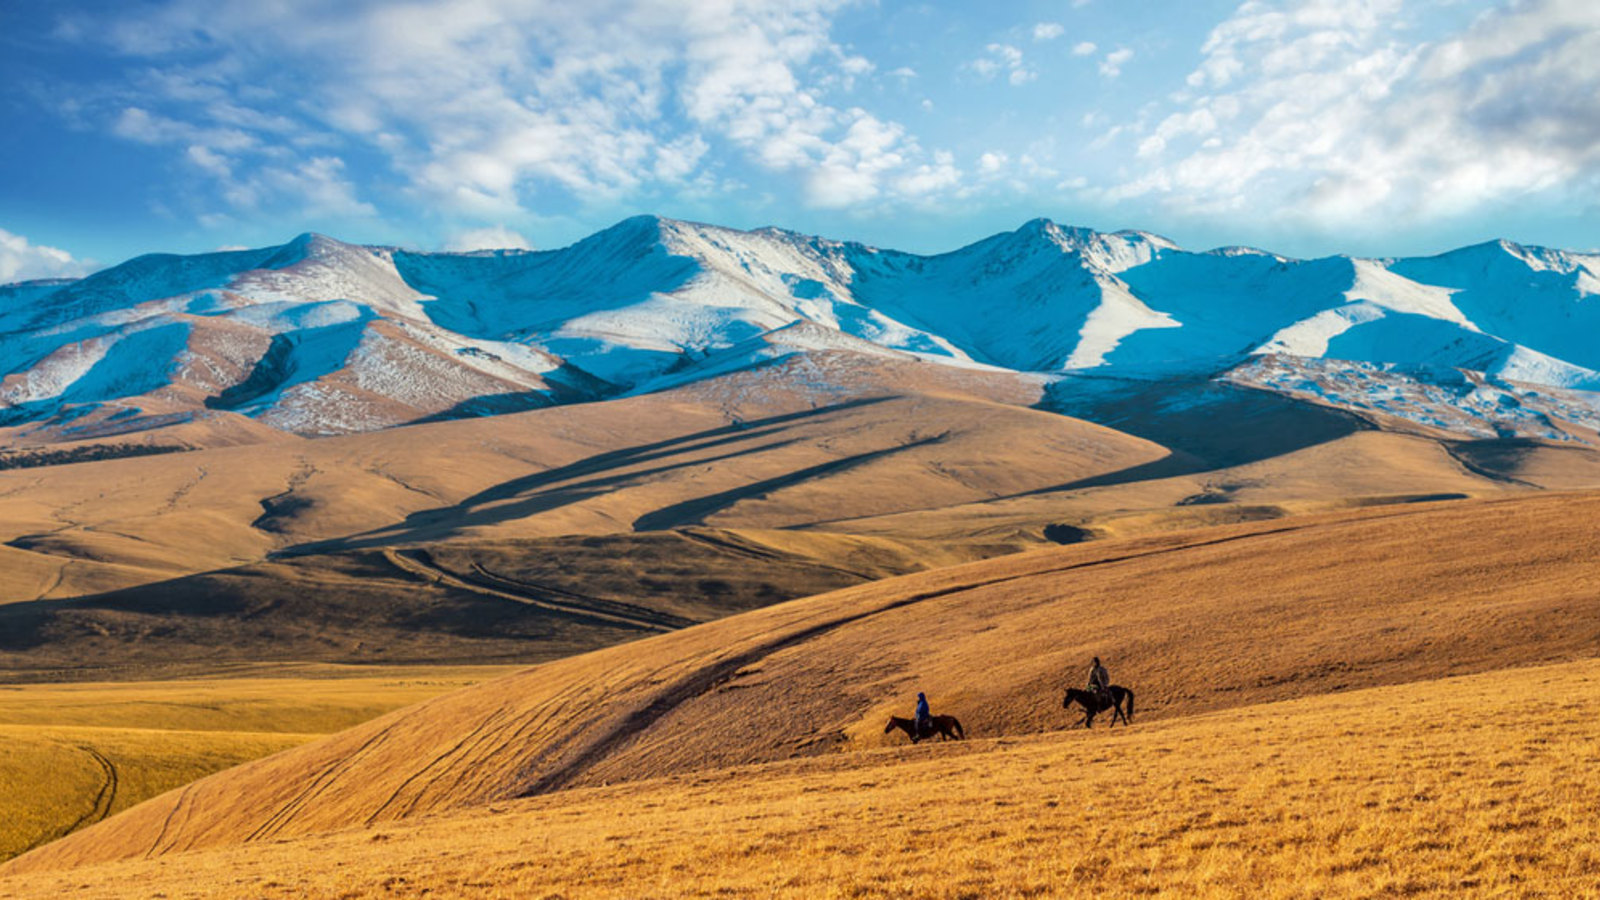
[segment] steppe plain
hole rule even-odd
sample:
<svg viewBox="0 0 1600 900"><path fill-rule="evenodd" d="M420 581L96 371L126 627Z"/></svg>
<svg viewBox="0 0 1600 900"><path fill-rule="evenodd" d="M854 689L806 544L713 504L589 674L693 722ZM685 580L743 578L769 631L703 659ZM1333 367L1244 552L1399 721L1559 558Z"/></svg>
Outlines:
<svg viewBox="0 0 1600 900"><path fill-rule="evenodd" d="M1132 410L1115 429L1041 409L1041 388L1028 378L816 353L649 396L314 440L269 440L144 457L0 472L0 586L0 724L8 802L33 817L7 841L37 848L0 868L0 896L1035 896L1052 894L1593 896L1600 872L1592 804L1599 653L1600 456L1589 441L1475 440L1238 388L1186 418ZM1132 728L1082 730L1060 701L1096 654L1138 695ZM907 746L882 728L920 689L966 725L970 741Z"/></svg>

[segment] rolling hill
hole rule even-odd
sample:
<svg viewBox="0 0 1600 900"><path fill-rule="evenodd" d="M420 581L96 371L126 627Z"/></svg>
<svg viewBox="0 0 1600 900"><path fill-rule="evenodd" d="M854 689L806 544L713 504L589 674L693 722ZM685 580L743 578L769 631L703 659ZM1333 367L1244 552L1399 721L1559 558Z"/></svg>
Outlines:
<svg viewBox="0 0 1600 900"><path fill-rule="evenodd" d="M1085 745L1064 728L1059 692L1097 652L1138 692L1139 745L1156 754L1172 734L1191 757L1138 769L1168 786L1226 771L1237 755L1205 745L1264 710L1275 722L1267 743L1298 759L1356 725L1345 691L1368 691L1382 709L1429 708L1431 741L1489 740L1447 718L1492 690L1456 676L1529 679L1521 665L1553 664L1551 679L1581 692L1600 641L1589 584L1600 468L1599 364L1581 340L1596 287L1594 257L1497 243L1417 260L1293 259L1237 248L1192 254L1144 232L1096 233L1039 220L946 255L922 256L764 229L748 232L642 216L558 251L437 254L350 245L312 234L263 250L141 258L78 281L0 288L0 671L21 700L62 681L203 678L256 666L538 664L517 675L429 701L263 759L246 760L309 739L286 724L216 740L87 732L76 722L28 736L20 772L65 772L34 833L80 826L61 810L100 807L89 749L111 748L152 773L147 792L244 761L49 845L0 870L0 892L51 892L63 872L104 893L228 893L205 873L240 871L237 893L323 891L287 870L323 840L346 848L353 895L410 887L380 878L378 840L414 862L510 809L521 827L557 835L570 869L542 857L552 885L640 894L636 877L588 882L595 855L564 817L615 814L640 797L665 809L702 808L710 783L796 809L751 846L775 846L785 829L822 828L809 798L857 781L874 803L905 803L862 771L954 778L966 803L1017 806L1029 771L1065 766ZM946 758L895 748L880 723L922 689L978 738ZM1372 864L1362 843L1330 851L1310 882L1347 891ZM426 869L438 877L525 894L525 877L468 863ZM711 833L690 829L639 857L659 882ZM752 882L765 869L742 867L696 884L804 894L816 881ZM1294 816L1365 792L1308 781L1301 766ZM1114 818L1118 845L1137 855L1154 848L1133 817ZM976 881L962 890L1032 893L1041 881ZM1516 791L1492 776L1472 788L1516 806ZM951 834L998 827L993 814L958 817ZM913 825L867 817L896 841L914 841ZM182 852L187 876L147 869ZM1155 883L1130 868L1118 883L1131 892ZM1110 775L1086 777L1084 791L1115 790ZM518 852L495 837L479 860ZM1240 822L1227 841L1266 840ZM1205 885L1194 858L1174 870ZM858 829L841 846L878 846ZM1556 770L1517 763L1535 781ZM1555 822L1529 830L1568 840Z"/></svg>
<svg viewBox="0 0 1600 900"><path fill-rule="evenodd" d="M1369 509L1039 551L875 582L556 662L400 711L332 738L210 777L12 862L5 875L241 844L270 855L275 841L349 828L369 828L437 813L489 815L492 805L519 797L815 756L848 767L889 742L880 723L919 689L983 737L1034 735L1065 726L1059 689L1078 680L1091 653L1112 661L1115 679L1137 688L1139 722L1203 721L1207 714L1332 693L1593 658L1600 648L1589 570L1596 535L1595 494L1556 494L1496 500Z"/></svg>
<svg viewBox="0 0 1600 900"><path fill-rule="evenodd" d="M1137 896L1178 892L1187 896L1276 898L1528 894L1588 897L1600 868L1588 823L1597 733L1596 662L1588 660L1304 698L1104 732L1074 731L875 750L581 789L371 827L71 869L43 869L0 877L0 898L51 896L205 898L229 894L265 897L675 896ZM1550 708L1525 702L1529 695L1561 698Z"/></svg>

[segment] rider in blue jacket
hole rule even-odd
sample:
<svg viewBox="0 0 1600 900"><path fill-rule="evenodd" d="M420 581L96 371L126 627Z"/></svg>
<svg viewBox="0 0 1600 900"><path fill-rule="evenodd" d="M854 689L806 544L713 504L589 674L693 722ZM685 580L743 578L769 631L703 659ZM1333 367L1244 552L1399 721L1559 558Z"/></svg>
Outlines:
<svg viewBox="0 0 1600 900"><path fill-rule="evenodd" d="M930 707L924 693L919 692L915 712L915 721L918 734L924 737L931 735L932 731L932 725Z"/></svg>

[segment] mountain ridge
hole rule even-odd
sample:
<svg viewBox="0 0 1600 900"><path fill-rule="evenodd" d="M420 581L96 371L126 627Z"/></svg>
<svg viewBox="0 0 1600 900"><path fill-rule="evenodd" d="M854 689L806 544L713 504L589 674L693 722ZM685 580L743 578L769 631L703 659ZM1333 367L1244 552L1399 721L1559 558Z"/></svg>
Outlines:
<svg viewBox="0 0 1600 900"><path fill-rule="evenodd" d="M46 443L141 433L180 420L202 432L240 416L302 437L361 431L451 415L477 415L642 392L691 379L714 356L725 372L732 349L743 346L765 360L786 352L890 352L946 365L992 367L1058 377L1087 373L1148 380L1230 371L1264 355L1379 368L1401 393L1419 391L1444 369L1480 373L1503 390L1536 401L1553 389L1563 409L1598 407L1587 395L1600 390L1600 351L1586 338L1600 328L1600 305L1582 302L1600 292L1600 256L1493 240L1429 257L1294 259L1251 247L1189 251L1158 235L1132 229L1105 233L1040 218L949 252L923 255L766 227L749 231L641 214L556 250L455 253L350 244L309 231L279 246L193 255L147 254L74 281L0 285L0 443Z"/></svg>

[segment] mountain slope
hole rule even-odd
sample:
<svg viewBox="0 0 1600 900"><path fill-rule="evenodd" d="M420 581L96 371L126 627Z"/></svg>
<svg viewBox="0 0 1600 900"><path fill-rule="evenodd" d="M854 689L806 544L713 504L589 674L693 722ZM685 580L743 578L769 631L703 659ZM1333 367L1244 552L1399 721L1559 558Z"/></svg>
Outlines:
<svg viewBox="0 0 1600 900"><path fill-rule="evenodd" d="M370 430L424 419L490 414L666 387L820 346L1049 375L1084 372L1139 379L1212 375L1266 354L1393 367L1415 382L1455 368L1552 389L1573 409L1596 405L1584 392L1600 390L1600 354L1591 338L1599 325L1600 257L1497 242L1424 259L1375 260L1340 257L1302 261L1236 248L1194 254L1145 232L1097 233L1040 220L949 253L923 256L764 228L750 232L641 215L559 250L447 254L348 245L319 235L302 235L284 246L186 257L143 256L76 282L0 287L0 425L9 444L66 441L188 426L186 441L206 443L206 429L237 435L241 416L283 432L312 436Z"/></svg>

